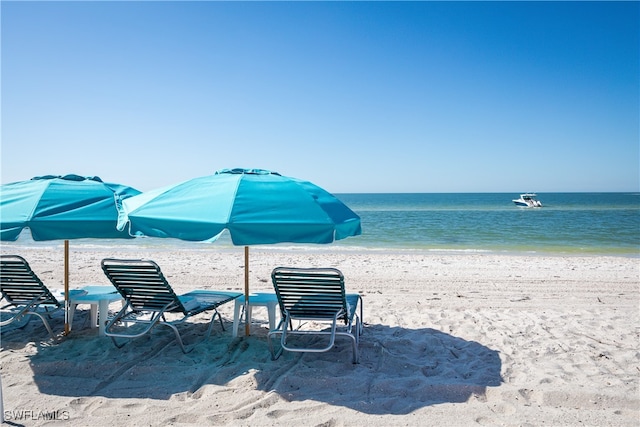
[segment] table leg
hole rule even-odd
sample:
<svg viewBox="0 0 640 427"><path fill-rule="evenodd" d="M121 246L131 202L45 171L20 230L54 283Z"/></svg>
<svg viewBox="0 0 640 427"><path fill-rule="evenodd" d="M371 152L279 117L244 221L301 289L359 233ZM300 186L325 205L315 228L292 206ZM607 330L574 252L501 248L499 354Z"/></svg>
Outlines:
<svg viewBox="0 0 640 427"><path fill-rule="evenodd" d="M92 303L90 305L91 309L90 307L91 328L95 328L98 324L99 306L98 304Z"/></svg>
<svg viewBox="0 0 640 427"><path fill-rule="evenodd" d="M72 328L72 325L75 312L76 307L77 309L77 304L73 303L70 303L69 306L69 316L68 314L69 320L68 318L69 329L71 332Z"/></svg>
<svg viewBox="0 0 640 427"><path fill-rule="evenodd" d="M267 306L269 322L269 326L271 332L275 327L275 321L276 303L269 303Z"/></svg>
<svg viewBox="0 0 640 427"><path fill-rule="evenodd" d="M238 332L240 317L240 310L244 303L241 303L236 297L235 301L233 326L232 335L234 338L238 336Z"/></svg>
<svg viewBox="0 0 640 427"><path fill-rule="evenodd" d="M109 299L99 299L98 320L98 332L100 336L105 336L105 324L107 319L109 303Z"/></svg>
<svg viewBox="0 0 640 427"><path fill-rule="evenodd" d="M252 310L253 306L249 304L246 309L245 316L245 323L249 325L249 329L251 327L252 315Z"/></svg>

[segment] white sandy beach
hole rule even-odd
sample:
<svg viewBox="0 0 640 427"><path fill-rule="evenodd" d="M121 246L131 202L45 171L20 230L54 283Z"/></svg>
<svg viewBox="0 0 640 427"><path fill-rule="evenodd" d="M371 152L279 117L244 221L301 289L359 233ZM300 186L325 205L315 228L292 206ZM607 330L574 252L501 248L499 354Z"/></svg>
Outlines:
<svg viewBox="0 0 640 427"><path fill-rule="evenodd" d="M332 351L319 354L286 354L272 362L266 340L266 311L256 307L251 337L232 338L233 302L220 309L227 327L224 333L217 325L211 337L188 354L183 354L166 327L119 348L87 326L88 306L79 306L71 335L53 342L36 318L23 330L3 329L0 356L5 418L14 425L141 426L241 425L368 426L528 425L637 426L640 419L640 258L589 256L395 253L276 250L258 248L251 251L250 278L252 291L271 291L270 272L275 266L336 267L345 274L347 290L363 295L365 328L360 343L360 364L352 365L350 343L340 340ZM242 248L219 250L213 245L200 250L117 251L104 249L76 250L71 246L71 288L92 284L109 285L98 264L103 257L148 258L156 261L178 293L194 289L243 290L244 266ZM62 250L21 249L20 253L50 288L62 288L63 265ZM181 330L187 339L196 339L203 325L188 325ZM57 316L52 323L56 331L62 331L63 317ZM9 247L3 247L3 254L16 253ZM203 323L207 316L198 316L193 321ZM59 420L45 419L54 412Z"/></svg>

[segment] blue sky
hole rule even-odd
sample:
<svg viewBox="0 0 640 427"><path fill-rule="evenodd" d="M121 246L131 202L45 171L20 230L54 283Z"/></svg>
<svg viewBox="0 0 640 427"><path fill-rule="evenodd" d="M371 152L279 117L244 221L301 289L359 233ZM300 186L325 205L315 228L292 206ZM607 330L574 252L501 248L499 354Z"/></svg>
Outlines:
<svg viewBox="0 0 640 427"><path fill-rule="evenodd" d="M467 192L640 191L640 164L640 2L298 2L1 2L2 38L1 172L2 184L47 174L99 175L105 181L123 183L144 191L233 167L268 169L314 182L332 192Z"/></svg>

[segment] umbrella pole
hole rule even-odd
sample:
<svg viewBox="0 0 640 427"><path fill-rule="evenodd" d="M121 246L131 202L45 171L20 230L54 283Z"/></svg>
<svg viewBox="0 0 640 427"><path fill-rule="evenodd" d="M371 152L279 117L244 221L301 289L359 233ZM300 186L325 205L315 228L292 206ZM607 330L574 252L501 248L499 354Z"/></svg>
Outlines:
<svg viewBox="0 0 640 427"><path fill-rule="evenodd" d="M69 241L65 239L64 244L64 290L65 312L65 316L64 335L69 335L70 331L69 322L69 305L70 307L69 298Z"/></svg>
<svg viewBox="0 0 640 427"><path fill-rule="evenodd" d="M245 321L245 336L250 336L250 327L247 314L248 314L249 302L249 247L245 245L244 249L245 263Z"/></svg>

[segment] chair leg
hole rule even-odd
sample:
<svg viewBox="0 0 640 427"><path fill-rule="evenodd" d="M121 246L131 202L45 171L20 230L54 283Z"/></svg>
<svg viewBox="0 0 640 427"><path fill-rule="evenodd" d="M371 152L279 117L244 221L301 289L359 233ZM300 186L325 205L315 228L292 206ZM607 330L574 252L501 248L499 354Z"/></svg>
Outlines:
<svg viewBox="0 0 640 427"><path fill-rule="evenodd" d="M37 312L28 312L24 314L27 315L34 315L39 317L42 321L45 327L49 333L52 338L55 339L56 337L52 330L52 329L49 324L45 317L41 314Z"/></svg>
<svg viewBox="0 0 640 427"><path fill-rule="evenodd" d="M271 355L271 360L277 360L282 354L284 350L281 346L277 352L274 349L273 341L271 337L271 334L268 334L268 342L269 348ZM274 334L278 333L274 330Z"/></svg>
<svg viewBox="0 0 640 427"><path fill-rule="evenodd" d="M169 323L159 323L170 328L173 330L176 337L176 339L183 353L187 354L189 352L194 348L192 347L188 350L186 349L182 340L179 332L176 326Z"/></svg>
<svg viewBox="0 0 640 427"><path fill-rule="evenodd" d="M287 315L282 319L276 328L267 334L269 348L271 355L271 359L275 360L279 358L285 350L295 352L324 352L330 350L334 345L336 335L346 336L351 340L352 348L352 362L355 364L359 363L359 348L358 350L360 330L362 332L362 326L359 318L356 314L355 319L355 324L350 327L347 331L337 331L336 328L337 319L335 318L330 332L320 332L317 334L325 334L330 337L328 346L321 348L298 348L287 346L287 340L289 333L287 326L291 324L291 320ZM280 347L278 351L275 351L273 342L276 335L280 335ZM301 334L305 336L306 332L298 332L291 330L292 335Z"/></svg>
<svg viewBox="0 0 640 427"><path fill-rule="evenodd" d="M144 335L150 332L155 325L158 324L159 320L164 317L163 313L154 314L149 321L143 322L149 325L141 332L134 334L127 334L112 332L111 333L110 328L117 323L126 321L126 317L133 312L127 312L129 306L128 302L113 318L109 320L105 327L105 335L110 337L117 348L120 348L128 342L126 341L120 344L116 341L116 337L120 338L133 339Z"/></svg>
<svg viewBox="0 0 640 427"><path fill-rule="evenodd" d="M215 321L216 316L218 317L221 327L223 331L225 330L224 325L223 325L220 313L216 310L214 310L214 314L213 314L206 333L204 339L202 340L206 340L210 335L213 329L213 328Z"/></svg>
<svg viewBox="0 0 640 427"><path fill-rule="evenodd" d="M189 346L189 348L186 347L177 328L174 324L167 322L161 322L158 324L166 326L172 329L176 337L176 339L180 347L184 354L191 352L195 347L197 345L205 341L210 336L214 326L216 317L217 316L223 331L225 330L220 313L214 308L214 312L208 326L205 334L201 340Z"/></svg>
<svg viewBox="0 0 640 427"><path fill-rule="evenodd" d="M222 331L225 331L225 329L220 313L216 310L218 309L214 309L214 311L215 311L213 316L212 319L215 318L216 314L218 317L219 321Z"/></svg>
<svg viewBox="0 0 640 427"><path fill-rule="evenodd" d="M353 351L353 358L352 360L354 364L360 363L359 362L358 342L355 336L351 335Z"/></svg>
<svg viewBox="0 0 640 427"><path fill-rule="evenodd" d="M128 341L124 341L120 344L116 341L115 337L112 336L110 337L114 345L118 348L122 348L127 342Z"/></svg>
<svg viewBox="0 0 640 427"><path fill-rule="evenodd" d="M353 363L356 364L359 362L359 350L358 350L360 331L360 320L356 315L356 320L355 318L356 323L355 334L352 335L353 340Z"/></svg>
<svg viewBox="0 0 640 427"><path fill-rule="evenodd" d="M271 360L276 360L282 355L284 348L280 347L280 348L277 352L274 350L274 346L272 336L274 335L283 334L283 330L286 329L287 325L291 323L286 317L281 319L275 329L269 331L267 335L267 339L269 348L271 355Z"/></svg>

